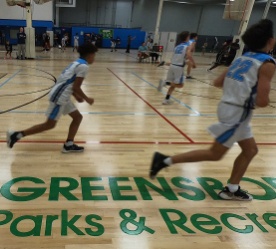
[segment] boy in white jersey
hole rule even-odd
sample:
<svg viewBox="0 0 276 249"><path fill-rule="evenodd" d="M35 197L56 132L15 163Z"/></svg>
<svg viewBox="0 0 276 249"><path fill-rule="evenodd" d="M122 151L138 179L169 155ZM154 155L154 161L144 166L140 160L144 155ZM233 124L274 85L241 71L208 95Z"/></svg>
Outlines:
<svg viewBox="0 0 276 249"><path fill-rule="evenodd" d="M181 33L180 33L178 39L180 43L175 47L169 70L167 75L167 79L165 81L161 80L160 80L158 88L159 91L161 91L163 86L166 84L170 86L167 93L166 97L163 101L162 104L166 105L170 103L170 98L175 88L183 88L184 82L184 74L183 69L185 65L187 58L192 64L195 68L195 64L191 55L191 52L188 41L189 39L189 32L185 31Z"/></svg>
<svg viewBox="0 0 276 249"><path fill-rule="evenodd" d="M82 152L84 148L74 144L74 139L82 120L82 116L71 100L71 95L73 95L78 102L86 102L91 105L94 103L94 99L86 95L81 88L82 83L89 69L88 64L93 64L97 48L91 44L86 44L79 47L80 58L69 65L62 73L57 80L55 85L50 92L49 97L49 106L46 113L47 119L45 122L31 127L23 131L7 132L7 147L12 148L15 143L23 137L43 132L54 128L61 115L69 115L72 119L69 129L68 136L62 150L63 153L78 152Z"/></svg>
<svg viewBox="0 0 276 249"><path fill-rule="evenodd" d="M191 53L192 56L195 51L196 45L196 43L198 38L198 34L196 33L191 33L190 36L189 44ZM187 63L187 72L186 79L192 79L191 72L192 67L193 69L193 63L189 61Z"/></svg>
<svg viewBox="0 0 276 249"><path fill-rule="evenodd" d="M74 37L74 44L73 53L75 50L75 48L78 52L79 42L79 37L77 32L76 35Z"/></svg>
<svg viewBox="0 0 276 249"><path fill-rule="evenodd" d="M210 126L209 131L214 135L216 139L210 149L192 151L185 153L169 157L157 152L154 155L149 175L153 180L160 170L173 164L190 162L211 161L217 161L221 159L236 141L238 143L242 151L235 160L231 176L228 185L218 194L222 199L229 200L233 199L245 201L249 201L254 198L245 191L241 190L239 184L249 164L258 151L257 146L251 131L250 122L254 106L263 107L267 106L269 102L270 83L275 71L275 62L273 58L267 54L275 45L275 40L273 37L273 23L269 20L263 20L248 29L242 37L245 44L251 51L236 59L229 68L214 81L214 86L223 88L223 95L218 107L218 115L219 123Z"/></svg>

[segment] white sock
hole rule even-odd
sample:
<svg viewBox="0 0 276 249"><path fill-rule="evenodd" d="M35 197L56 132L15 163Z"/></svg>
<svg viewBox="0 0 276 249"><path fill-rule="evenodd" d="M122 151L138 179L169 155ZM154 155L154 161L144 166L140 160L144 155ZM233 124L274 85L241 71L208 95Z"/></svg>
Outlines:
<svg viewBox="0 0 276 249"><path fill-rule="evenodd" d="M17 139L21 139L23 136L22 132L19 132L16 136Z"/></svg>
<svg viewBox="0 0 276 249"><path fill-rule="evenodd" d="M73 141L69 141L65 143L65 146L72 146L73 145Z"/></svg>
<svg viewBox="0 0 276 249"><path fill-rule="evenodd" d="M168 165L168 166L173 164L171 157L167 157L166 160L165 158L163 162L167 165Z"/></svg>
<svg viewBox="0 0 276 249"><path fill-rule="evenodd" d="M232 193L236 192L239 188L239 185L238 184L234 184L228 183L227 185L230 192Z"/></svg>

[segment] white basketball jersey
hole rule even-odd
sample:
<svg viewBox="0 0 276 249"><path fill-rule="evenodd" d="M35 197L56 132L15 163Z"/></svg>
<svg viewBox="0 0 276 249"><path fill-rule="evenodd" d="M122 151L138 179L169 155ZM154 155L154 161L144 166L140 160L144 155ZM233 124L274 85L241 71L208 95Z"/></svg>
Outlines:
<svg viewBox="0 0 276 249"><path fill-rule="evenodd" d="M223 95L221 101L221 103L239 107L242 107L244 113L241 118L240 121L244 120L249 114L250 110L254 108L257 92L258 78L259 69L265 61L270 61L275 64L274 59L269 55L265 53L257 52L259 53L252 52L248 52L243 55L235 60L230 67L225 78L223 86Z"/></svg>
<svg viewBox="0 0 276 249"><path fill-rule="evenodd" d="M183 67L185 66L186 54L187 49L189 45L189 43L187 42L183 43L182 43L175 47L173 56L171 62L172 65L176 66Z"/></svg>
<svg viewBox="0 0 276 249"><path fill-rule="evenodd" d="M85 78L86 75L88 70L88 66L86 61L82 59L78 59L68 66L62 73L57 80L57 82L50 92L49 96L49 100L54 103L61 105L66 104L70 98L73 92L72 90L73 84L75 80L77 77L84 78Z"/></svg>

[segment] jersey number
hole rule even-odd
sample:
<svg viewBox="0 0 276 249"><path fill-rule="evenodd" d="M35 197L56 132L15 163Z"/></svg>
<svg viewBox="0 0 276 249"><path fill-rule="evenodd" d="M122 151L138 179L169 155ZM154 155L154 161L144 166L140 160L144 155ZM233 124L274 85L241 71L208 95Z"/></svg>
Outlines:
<svg viewBox="0 0 276 249"><path fill-rule="evenodd" d="M251 68L253 64L253 62L249 60L246 60L244 61L240 58L235 61L234 62L230 67L226 76L227 77L231 78L238 81L242 81L244 80L244 76L243 75L247 73Z"/></svg>

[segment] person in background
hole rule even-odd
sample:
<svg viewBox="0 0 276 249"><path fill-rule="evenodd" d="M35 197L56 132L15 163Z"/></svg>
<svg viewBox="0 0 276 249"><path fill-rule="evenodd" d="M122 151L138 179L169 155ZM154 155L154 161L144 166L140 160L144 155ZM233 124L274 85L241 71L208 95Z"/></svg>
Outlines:
<svg viewBox="0 0 276 249"><path fill-rule="evenodd" d="M74 44L73 53L75 50L76 48L76 51L78 51L79 43L79 37L77 32L76 35L74 37Z"/></svg>
<svg viewBox="0 0 276 249"><path fill-rule="evenodd" d="M234 43L231 43L230 48L228 54L228 56L226 60L226 66L230 66L236 55L237 51L238 50L240 49L239 40L240 39L236 39Z"/></svg>
<svg viewBox="0 0 276 249"><path fill-rule="evenodd" d="M49 33L46 33L45 39L44 42L44 52L46 52L50 51L50 37Z"/></svg>
<svg viewBox="0 0 276 249"><path fill-rule="evenodd" d="M93 32L92 31L91 37L91 41L93 45L96 45L97 39L97 35Z"/></svg>
<svg viewBox="0 0 276 249"><path fill-rule="evenodd" d="M116 51L117 51L116 46L116 39L112 38L111 37L110 43L111 41L111 52Z"/></svg>
<svg viewBox="0 0 276 249"><path fill-rule="evenodd" d="M63 53L66 49L67 37L66 35L62 38L61 43L61 49Z"/></svg>
<svg viewBox="0 0 276 249"><path fill-rule="evenodd" d="M11 45L8 39L5 44L6 54L5 59L11 59L12 59L11 55L12 51L12 43ZM9 58L8 57L9 54Z"/></svg>
<svg viewBox="0 0 276 249"><path fill-rule="evenodd" d="M127 43L126 53L130 53L131 44L132 40L133 40L137 37L133 37L129 35L128 34Z"/></svg>
<svg viewBox="0 0 276 249"><path fill-rule="evenodd" d="M148 52L147 54L148 48L149 47L147 47L145 42L144 41L138 49L138 58L139 62L142 62L142 60L148 58L149 56Z"/></svg>
<svg viewBox="0 0 276 249"><path fill-rule="evenodd" d="M119 48L121 43L121 38L118 36L117 35L116 42L116 47Z"/></svg>
<svg viewBox="0 0 276 249"><path fill-rule="evenodd" d="M162 91L162 88L166 85L170 86L168 88L166 96L162 103L164 105L168 105L171 103L170 99L172 94L176 88L183 88L185 79L184 72L184 68L187 60L188 61L190 62L192 67L195 68L196 66L192 56L191 47L189 42L190 34L188 31L182 31L178 36L178 40L179 42L177 46L175 47L170 66L169 71L168 71L166 80L162 80L162 78L159 82L159 85L157 89L158 91Z"/></svg>
<svg viewBox="0 0 276 249"><path fill-rule="evenodd" d="M206 49L208 45L207 41L205 41L202 47L202 51L201 55L204 56L206 51Z"/></svg>
<svg viewBox="0 0 276 249"><path fill-rule="evenodd" d="M23 27L20 27L20 29L18 33L17 34L17 38L18 54L18 59L26 60L25 59L25 49L26 37L26 33L25 35Z"/></svg>

